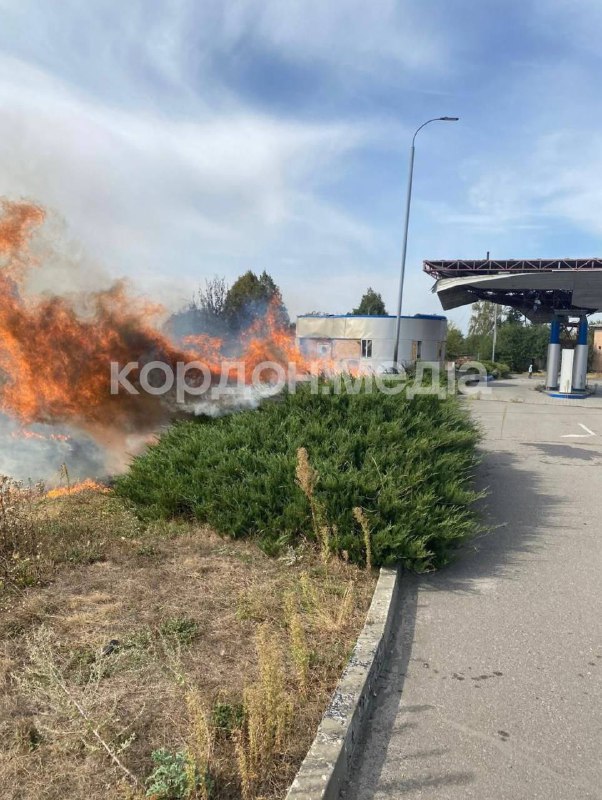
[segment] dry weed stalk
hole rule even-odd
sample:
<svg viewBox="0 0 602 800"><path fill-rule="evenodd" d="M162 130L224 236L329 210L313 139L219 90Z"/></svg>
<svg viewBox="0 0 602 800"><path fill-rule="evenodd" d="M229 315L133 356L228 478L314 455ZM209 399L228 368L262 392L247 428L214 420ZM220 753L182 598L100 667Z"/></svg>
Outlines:
<svg viewBox="0 0 602 800"><path fill-rule="evenodd" d="M307 497L310 507L312 519L312 524L316 538L320 543L322 561L327 564L331 554L332 547L331 543L332 537L332 531L326 520L326 515L322 505L315 496L315 490L320 474L311 466L306 448L300 447L297 451L296 480L299 486Z"/></svg>
<svg viewBox="0 0 602 800"><path fill-rule="evenodd" d="M209 793L206 777L211 769L214 745L214 730L209 721L209 717L202 699L201 692L191 684L182 664L182 649L178 640L171 640L159 633L160 644L166 670L170 673L176 684L182 690L188 714L189 745L186 762L186 774L188 797L200 800L207 800Z"/></svg>
<svg viewBox="0 0 602 800"><path fill-rule="evenodd" d="M249 761L249 754L243 731L235 731L234 738L234 743L238 769L241 785L241 793L243 800L253 800L254 796L254 782Z"/></svg>
<svg viewBox="0 0 602 800"><path fill-rule="evenodd" d="M69 472L67 464L63 462L60 467L59 473L59 477L61 481L65 480L68 491L71 487L71 484Z"/></svg>
<svg viewBox="0 0 602 800"><path fill-rule="evenodd" d="M307 643L306 635L299 611L297 596L294 592L287 592L284 599L285 603L285 615L289 631L290 647L291 656L295 667L300 692L304 695L307 693L309 681L310 653Z"/></svg>
<svg viewBox="0 0 602 800"><path fill-rule="evenodd" d="M332 604L324 593L320 593L316 584L307 573L303 572L299 577L299 587L300 599L305 611L312 619L318 629L325 631L337 631L343 626L350 615L355 601L353 580L347 584L342 603L333 610L329 608Z"/></svg>
<svg viewBox="0 0 602 800"><path fill-rule="evenodd" d="M29 585L38 579L41 568L41 558L37 524L33 513L35 501L41 496L43 489L42 484L26 486L6 476L0 476L0 566L3 584L17 586Z"/></svg>
<svg viewBox="0 0 602 800"><path fill-rule="evenodd" d="M268 773L275 756L282 751L285 747L292 717L292 704L286 690L284 678L285 666L281 652L267 625L262 625L257 638L257 652L259 664L259 679L245 689L244 696L245 730L241 731L236 743L239 770L244 799L249 800L253 797L258 781Z"/></svg>
<svg viewBox="0 0 602 800"><path fill-rule="evenodd" d="M356 599L355 592L355 585L353 581L349 581L345 590L341 604L340 604L337 616L337 627L341 628L346 624L350 617L355 606Z"/></svg>
<svg viewBox="0 0 602 800"><path fill-rule="evenodd" d="M353 515L360 526L362 531L365 545L366 565L367 572L372 569L371 531L368 519L364 511L361 507L355 507L353 510Z"/></svg>
<svg viewBox="0 0 602 800"><path fill-rule="evenodd" d="M118 756L133 742L133 735L123 742L123 736L131 726L126 727L109 737L103 730L118 721L116 711L120 697L113 697L113 703L107 707L106 698L100 696L98 685L102 676L101 668L92 668L88 682L82 687L69 687L56 654L56 646L51 632L42 625L28 638L27 649L30 662L19 675L12 676L24 695L28 697L39 709L38 726L52 734L65 737L77 737L85 746L95 748L99 746L135 787L141 786L138 779L125 765Z"/></svg>
<svg viewBox="0 0 602 800"><path fill-rule="evenodd" d="M192 747L192 758L188 759L187 779L190 793L194 792L197 781L197 775L203 777L209 773L213 748L213 736L199 691L188 687L185 693L185 699L188 712ZM208 796L206 780L202 780L197 790L197 797L205 800Z"/></svg>

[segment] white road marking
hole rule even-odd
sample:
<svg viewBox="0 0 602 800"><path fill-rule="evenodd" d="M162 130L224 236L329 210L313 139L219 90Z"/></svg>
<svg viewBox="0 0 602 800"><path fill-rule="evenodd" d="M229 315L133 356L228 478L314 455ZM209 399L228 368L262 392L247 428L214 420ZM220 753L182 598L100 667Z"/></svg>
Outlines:
<svg viewBox="0 0 602 800"><path fill-rule="evenodd" d="M562 438L588 438L596 435L595 433L582 423L577 423L581 428L587 432L584 434L570 434L562 435Z"/></svg>

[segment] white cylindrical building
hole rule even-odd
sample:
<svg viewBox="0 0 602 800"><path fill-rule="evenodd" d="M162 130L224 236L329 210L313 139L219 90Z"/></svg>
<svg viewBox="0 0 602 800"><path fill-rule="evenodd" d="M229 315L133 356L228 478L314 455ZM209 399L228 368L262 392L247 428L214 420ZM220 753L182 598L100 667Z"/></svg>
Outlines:
<svg viewBox="0 0 602 800"><path fill-rule="evenodd" d="M350 368L356 367L370 371L392 367L396 321L396 316L320 315L302 315L297 318L296 338L299 349L306 357L346 361ZM399 362L406 367L418 361L441 362L445 359L445 347L447 332L447 320L444 316L418 314L411 317L402 317L399 341Z"/></svg>

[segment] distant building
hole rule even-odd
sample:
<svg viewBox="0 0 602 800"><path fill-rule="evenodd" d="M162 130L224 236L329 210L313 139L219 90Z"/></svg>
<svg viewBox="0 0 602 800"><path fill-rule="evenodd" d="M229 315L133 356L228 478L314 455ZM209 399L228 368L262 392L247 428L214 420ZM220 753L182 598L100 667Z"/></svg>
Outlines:
<svg viewBox="0 0 602 800"><path fill-rule="evenodd" d="M303 354L310 358L319 358L346 361L351 368L358 367L367 370L377 371L392 365L397 317L392 316L324 315L302 315L297 318L296 334L298 347ZM401 317L398 362L407 366L419 360L439 362L445 360L445 347L447 331L447 320L445 316L418 314L411 317Z"/></svg>

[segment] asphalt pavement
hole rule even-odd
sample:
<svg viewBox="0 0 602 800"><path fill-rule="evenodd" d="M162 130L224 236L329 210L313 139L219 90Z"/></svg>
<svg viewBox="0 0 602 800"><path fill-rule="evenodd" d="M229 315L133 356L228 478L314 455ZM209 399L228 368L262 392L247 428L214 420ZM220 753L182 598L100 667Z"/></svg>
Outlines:
<svg viewBox="0 0 602 800"><path fill-rule="evenodd" d="M481 505L488 529L461 551L453 565L426 577L405 576L400 621L389 666L384 676L355 771L343 793L345 800L383 800L387 798L426 798L434 800L588 800L602 796L602 395L581 401L552 400L534 391L536 380L518 379L495 383L490 394L466 401L485 433L477 484L490 492Z"/></svg>

